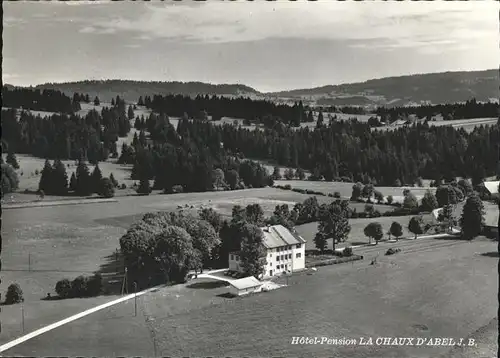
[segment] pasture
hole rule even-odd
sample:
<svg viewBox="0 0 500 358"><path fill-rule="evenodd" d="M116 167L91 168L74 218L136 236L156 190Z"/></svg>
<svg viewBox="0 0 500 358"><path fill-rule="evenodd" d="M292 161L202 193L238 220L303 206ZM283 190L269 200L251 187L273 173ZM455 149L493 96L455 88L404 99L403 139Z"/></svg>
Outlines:
<svg viewBox="0 0 500 358"><path fill-rule="evenodd" d="M349 264L322 267L313 275L297 275L290 278L289 287L243 298L223 300L218 297L222 289L194 289L184 285L164 288L140 297L138 301L138 315L134 317L133 300L81 319L28 341L6 352L7 355L48 355L59 354L107 356L124 354L138 356L280 356L292 357L315 356L350 357L476 357L494 356L496 348L496 296L498 285L496 274L497 258L489 257L489 252L496 252L496 243L483 239L471 242L455 242L445 247L429 250L422 248L411 253L380 257L377 264L372 266L366 259ZM445 337L478 339L475 347L461 349L444 346L399 346L359 345L360 337L375 339L379 337L419 337L424 338ZM291 345L294 336L301 337L320 337L356 339L357 345Z"/></svg>
<svg viewBox="0 0 500 358"><path fill-rule="evenodd" d="M456 129L462 128L468 132L472 132L475 128L482 125L485 126L496 125L498 118L474 118L472 119L464 119L448 121L441 120L437 121L432 121L428 122L429 126L450 126ZM401 125L390 125L374 128L371 130L392 130L404 127Z"/></svg>

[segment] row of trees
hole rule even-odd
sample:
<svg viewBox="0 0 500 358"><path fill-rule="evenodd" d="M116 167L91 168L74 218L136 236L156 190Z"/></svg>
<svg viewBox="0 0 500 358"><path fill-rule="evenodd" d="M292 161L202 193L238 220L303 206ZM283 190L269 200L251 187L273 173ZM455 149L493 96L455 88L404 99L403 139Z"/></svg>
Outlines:
<svg viewBox="0 0 500 358"><path fill-rule="evenodd" d="M477 102L475 98L462 103L431 105L427 105L389 108L385 107L380 107L375 111L377 115L381 116L385 121L392 122L398 119L406 117L411 114L415 114L420 118L426 118L430 120L433 115L441 114L445 120L479 118L498 117L499 113L499 104L494 102L486 102L488 103Z"/></svg>
<svg viewBox="0 0 500 358"><path fill-rule="evenodd" d="M97 296L102 293L103 287L102 276L98 272L92 276L79 276L73 280L65 279L61 280L56 283L55 290L58 295L61 299L81 297L92 297Z"/></svg>
<svg viewBox="0 0 500 358"><path fill-rule="evenodd" d="M162 190L168 193L177 192L174 188L181 187L183 192L198 192L214 190L229 190L242 189L246 187L262 187L273 184L272 178L263 166L255 162L238 158L236 154L225 149L218 128L209 124L204 124L187 120L180 120L176 130L165 115L151 115L146 124L153 129L150 139L153 143L147 143L144 131L133 141L132 145L123 145L119 163L133 164L132 179L142 181L145 185L147 180L154 180L154 189Z"/></svg>
<svg viewBox="0 0 500 358"><path fill-rule="evenodd" d="M242 207L238 205L233 207L231 218L226 220L212 208L201 208L198 218L183 212L146 213L141 221L133 225L120 240L120 246L132 279L138 282L141 287L165 281L179 282L184 280L189 270L201 271L203 267L227 267L229 252L240 251L242 258L242 265L246 274L259 277L265 265L265 254L262 233L259 228L267 224L273 225L280 224L293 230L294 226L305 222L318 221L318 231L314 239L317 248L323 252L326 248L328 240L333 239L333 245L347 240L351 230L349 221L352 211L345 200L335 200L328 204L319 205L315 196L297 204L291 209L286 205L278 205L270 218L265 217L263 209L257 203ZM481 232L483 210L481 201L474 192L468 198L464 208L461 220L464 237L472 238ZM410 218L408 229L417 236L428 229L421 215ZM384 233L380 224L375 222L369 224L365 229L365 235L378 241L383 237ZM397 238L403 235L402 225L394 221L388 233Z"/></svg>
<svg viewBox="0 0 500 358"><path fill-rule="evenodd" d="M196 142L198 147L206 145L212 153L277 161L278 165L311 170L311 179L355 181L377 185L396 185L417 183L420 177L450 181L458 175L472 178L474 184L478 183L485 177L496 173L498 169L497 159L492 149L496 144L496 138L499 134L497 127L481 127L470 133L452 128L419 125L390 132L371 131L366 124L354 122L335 122L328 127L312 131L308 129L292 130L282 125L262 131L250 131L229 125L219 126L193 121L181 120L176 131L168 122L168 116L159 116L147 126L154 129L155 139L158 143L168 143L175 147L186 146L186 142Z"/></svg>
<svg viewBox="0 0 500 358"><path fill-rule="evenodd" d="M301 101L292 106L281 104L276 104L270 101L262 100L253 100L241 97L237 98L231 98L214 96L210 97L207 95L203 96L199 95L194 98L188 96L176 95L168 95L164 96L156 95L152 97L147 96L143 99L139 98L138 105L144 105L156 112L178 117L186 116L190 118L205 119L210 115L213 120L217 120L224 116L246 119L265 123L264 117L278 118L278 120L293 126L298 126L303 122L307 121L306 113L303 105Z"/></svg>
<svg viewBox="0 0 500 358"><path fill-rule="evenodd" d="M73 113L81 109L80 105L81 95L75 94L73 98L66 96L63 92L55 90L45 89L44 90L27 88L10 88L6 86L2 86L2 106L12 108L20 108L32 110L53 112L60 113Z"/></svg>

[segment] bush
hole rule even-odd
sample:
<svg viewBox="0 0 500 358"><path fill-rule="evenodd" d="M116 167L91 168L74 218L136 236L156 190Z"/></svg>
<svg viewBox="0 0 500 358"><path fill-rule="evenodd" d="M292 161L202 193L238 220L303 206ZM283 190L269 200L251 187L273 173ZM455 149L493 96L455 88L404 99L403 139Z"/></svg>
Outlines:
<svg viewBox="0 0 500 358"><path fill-rule="evenodd" d="M285 190L291 190L291 188L292 190L291 185L288 184L283 187Z"/></svg>
<svg viewBox="0 0 500 358"><path fill-rule="evenodd" d="M59 297L63 299L65 298L69 298L71 295L72 291L72 287L71 283L68 279L64 279L62 280L61 280L56 283L55 290Z"/></svg>
<svg viewBox="0 0 500 358"><path fill-rule="evenodd" d="M335 193L334 191L333 197L336 198L341 198L341 196L340 192L336 191Z"/></svg>
<svg viewBox="0 0 500 358"><path fill-rule="evenodd" d="M12 166L8 164L2 163L1 166L2 175L1 182L1 196L13 192L18 189L19 181L18 175Z"/></svg>
<svg viewBox="0 0 500 358"><path fill-rule="evenodd" d="M5 300L5 304L9 305L18 303L23 302L24 302L23 293L19 285L15 283L13 284L12 284L8 287Z"/></svg>
<svg viewBox="0 0 500 358"><path fill-rule="evenodd" d="M122 183L120 187L120 189L126 189L126 184L124 183Z"/></svg>
<svg viewBox="0 0 500 358"><path fill-rule="evenodd" d="M398 247L397 249L390 248L386 251L385 255L392 255L397 253L401 251Z"/></svg>
<svg viewBox="0 0 500 358"><path fill-rule="evenodd" d="M343 253L342 251L344 257L348 257L353 255L353 252L352 247L346 247L345 249L344 247Z"/></svg>

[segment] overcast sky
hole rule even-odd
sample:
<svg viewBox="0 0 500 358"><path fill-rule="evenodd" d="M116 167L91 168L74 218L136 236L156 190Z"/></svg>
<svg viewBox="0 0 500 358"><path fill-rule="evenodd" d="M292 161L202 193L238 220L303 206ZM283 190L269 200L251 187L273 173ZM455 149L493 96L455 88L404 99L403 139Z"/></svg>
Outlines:
<svg viewBox="0 0 500 358"><path fill-rule="evenodd" d="M199 81L215 83L242 83L263 91L269 91L362 81L374 78L418 73L499 68L499 5L497 1L431 2L362 2L346 1L290 2L286 1L268 2L224 2L212 0L201 4L186 0L181 2L100 2L96 3L26 2L3 2L4 18L2 75L4 83L23 85L91 79L122 79L172 81Z"/></svg>

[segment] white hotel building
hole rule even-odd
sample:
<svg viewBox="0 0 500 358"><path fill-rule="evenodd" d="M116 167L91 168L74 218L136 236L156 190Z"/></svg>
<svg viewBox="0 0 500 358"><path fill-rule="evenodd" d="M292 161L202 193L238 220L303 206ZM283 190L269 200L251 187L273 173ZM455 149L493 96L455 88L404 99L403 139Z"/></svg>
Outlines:
<svg viewBox="0 0 500 358"><path fill-rule="evenodd" d="M305 269L305 240L295 232L289 230L281 225L275 225L261 228L264 236L264 245L266 249L266 259L267 263L264 271L263 278L267 278L281 274L285 272L295 272ZM240 252L231 252L229 255L229 270L234 271L241 272L240 261Z"/></svg>

